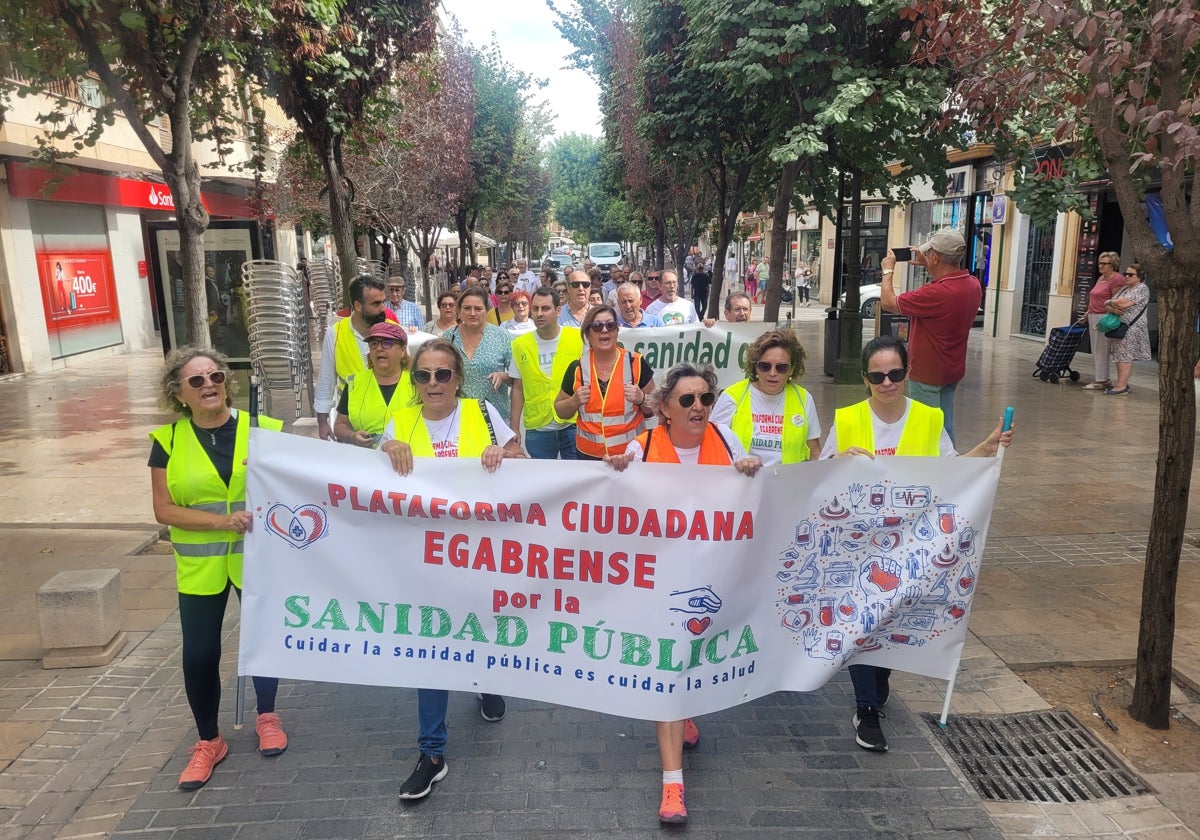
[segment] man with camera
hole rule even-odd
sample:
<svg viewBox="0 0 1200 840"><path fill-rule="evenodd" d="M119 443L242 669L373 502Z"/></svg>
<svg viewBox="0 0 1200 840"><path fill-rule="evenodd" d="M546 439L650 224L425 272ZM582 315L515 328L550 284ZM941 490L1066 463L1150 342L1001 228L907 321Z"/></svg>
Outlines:
<svg viewBox="0 0 1200 840"><path fill-rule="evenodd" d="M880 304L885 311L902 314L910 319L909 348L911 370L908 394L912 399L943 411L945 429L953 441L953 408L956 385L964 377L968 339L982 296L981 282L962 267L966 244L962 234L954 228L944 228L933 233L927 242L916 249L895 249L881 260ZM897 295L893 284L894 268L897 261L909 261L925 268L932 280L920 288Z"/></svg>

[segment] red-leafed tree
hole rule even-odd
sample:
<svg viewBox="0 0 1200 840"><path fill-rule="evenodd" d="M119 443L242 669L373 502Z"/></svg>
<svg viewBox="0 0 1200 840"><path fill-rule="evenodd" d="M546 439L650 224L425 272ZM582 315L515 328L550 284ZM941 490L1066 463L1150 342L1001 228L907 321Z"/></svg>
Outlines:
<svg viewBox="0 0 1200 840"><path fill-rule="evenodd" d="M1178 571L1188 507L1196 428L1194 385L1195 325L1200 306L1200 199L1196 189L1200 158L1200 14L1194 0L1152 0L1119 4L1104 0L935 0L913 4L906 12L917 24L917 55L926 61L949 66L957 79L955 105L948 118L966 115L1000 140L1019 143L1030 139L1029 126L1042 127L1070 148L1068 171L1105 170L1122 212L1126 233L1148 281L1157 289L1159 321L1159 451L1144 577L1136 679L1130 715L1153 728L1167 728ZM1158 193L1171 244L1165 244L1152 228L1144 201L1149 193Z"/></svg>

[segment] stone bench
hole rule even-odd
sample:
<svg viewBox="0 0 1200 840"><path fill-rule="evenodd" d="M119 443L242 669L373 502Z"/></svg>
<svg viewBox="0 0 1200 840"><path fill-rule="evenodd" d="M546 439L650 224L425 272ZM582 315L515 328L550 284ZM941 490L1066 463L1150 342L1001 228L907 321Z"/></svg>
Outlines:
<svg viewBox="0 0 1200 840"><path fill-rule="evenodd" d="M86 569L59 572L37 591L37 609L43 649L43 669L106 665L113 660L124 644L127 635L121 631L122 607L120 569Z"/></svg>

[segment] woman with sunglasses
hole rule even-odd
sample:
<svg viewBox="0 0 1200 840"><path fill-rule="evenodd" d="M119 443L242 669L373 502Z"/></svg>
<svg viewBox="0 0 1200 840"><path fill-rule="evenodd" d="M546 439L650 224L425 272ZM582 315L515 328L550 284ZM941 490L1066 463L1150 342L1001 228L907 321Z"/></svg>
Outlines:
<svg viewBox="0 0 1200 840"><path fill-rule="evenodd" d="M445 333L443 337L456 347L464 361L465 373L463 388L468 397L486 400L499 410L506 423L510 415L510 376L506 373L511 360L511 334L496 325L487 322L488 295L485 288L473 286L462 292L457 301L458 325Z"/></svg>
<svg viewBox="0 0 1200 840"><path fill-rule="evenodd" d="M654 390L653 371L639 353L625 350L618 345L618 320L615 308L606 305L590 309L583 318L580 330L585 340L585 347L581 358L570 363L564 373L561 390L554 404L555 414L563 419L578 415L576 426L577 460L603 460L606 455L621 453L645 429L650 410L646 399Z"/></svg>
<svg viewBox="0 0 1200 840"><path fill-rule="evenodd" d="M228 386L231 374L226 357L215 350L185 346L174 351L165 359L160 403L183 418L152 431L150 463L155 519L169 528L175 556L180 620L183 640L182 661L185 690L199 736L177 784L186 791L202 787L229 751L217 725L222 683L220 672L222 624L231 587L241 598L243 535L251 528L252 514L245 509L246 462L250 427L249 414L234 410ZM282 754L288 743L275 708L278 678L252 677L257 698L259 751L264 757ZM283 427L280 420L259 416L259 426L276 431Z"/></svg>
<svg viewBox="0 0 1200 840"><path fill-rule="evenodd" d="M1139 264L1134 263L1127 267L1123 275L1124 283L1106 303L1107 312L1118 315L1122 323L1128 326L1126 334L1122 339L1109 339L1112 357L1117 370L1117 382L1104 391L1105 395L1119 396L1128 394L1133 362L1152 359L1147 318L1144 317L1149 304L1150 290L1143 281Z"/></svg>
<svg viewBox="0 0 1200 840"><path fill-rule="evenodd" d="M525 333L534 331L536 327L530 318L531 296L523 290L516 290L511 293L510 300L514 318L500 325L514 338Z"/></svg>
<svg viewBox="0 0 1200 840"><path fill-rule="evenodd" d="M502 274L497 281L495 292L494 306L487 313L487 322L496 326L500 326L514 317L514 313L511 303L511 297L513 293L513 280Z"/></svg>
<svg viewBox="0 0 1200 840"><path fill-rule="evenodd" d="M445 332L457 324L457 303L458 293L454 291L445 291L437 297L438 318L425 323L423 331L441 338Z"/></svg>
<svg viewBox="0 0 1200 840"><path fill-rule="evenodd" d="M1120 254L1111 251L1101 253L1098 258L1099 276L1089 291L1087 315L1095 374L1092 382L1084 386L1084 390L1103 391L1111 387L1110 374L1110 341L1097 327L1098 322L1108 311L1106 305L1107 301L1114 297L1124 283L1124 279L1119 270L1120 262Z"/></svg>
<svg viewBox="0 0 1200 840"><path fill-rule="evenodd" d="M401 408L411 405L414 393L408 371L407 335L404 328L396 324L385 322L371 326L367 339L368 353L366 370L350 377L340 399L334 433L337 441L365 447L374 447L392 415Z"/></svg>
<svg viewBox="0 0 1200 840"><path fill-rule="evenodd" d="M709 367L699 368L687 362L669 369L662 386L654 395L654 408L659 420L659 425L638 436L623 453L607 456L604 460L618 471L623 471L633 461L694 464L731 467L744 475L754 476L764 463L759 457L749 454L729 427L712 422L710 417L718 386L715 372ZM679 824L687 821L682 770L682 749L696 747L701 736L693 719L655 723L662 768L662 792L659 813L661 822Z"/></svg>
<svg viewBox="0 0 1200 840"><path fill-rule="evenodd" d="M748 349L744 368L747 378L730 386L718 398L712 412L713 422L728 424L749 453L757 456L767 465L802 462L816 457L822 430L813 398L799 383L805 372L805 351L791 330L774 330L762 334Z"/></svg>
<svg viewBox="0 0 1200 840"><path fill-rule="evenodd" d="M416 350L412 363L411 377L416 391L416 403L396 413L385 432L381 448L401 476L412 474L416 458L478 458L487 471L494 472L505 458L524 458L516 435L494 406L485 400L464 397L464 363L456 348L444 339L432 339ZM411 775L400 787L399 799L420 799L429 794L434 783L444 778L447 771L444 753L447 741L446 715L449 691L436 689L418 689L419 759ZM500 695L480 694L480 714L486 721L497 722L505 716L506 701Z"/></svg>
<svg viewBox="0 0 1200 840"><path fill-rule="evenodd" d="M959 455L945 429L942 411L908 398L904 392L909 370L907 345L895 336L883 335L867 343L862 352L862 374L870 395L867 400L836 411L834 423L821 454L821 459L851 455L864 455L871 458L882 455L945 457ZM852 665L848 667L855 694L856 712L853 718L857 744L867 751L886 752L888 747L880 725L881 708L888 701L890 669L869 665ZM1012 442L1013 430L1002 431L1002 420L985 440L965 454L972 457L990 457Z"/></svg>

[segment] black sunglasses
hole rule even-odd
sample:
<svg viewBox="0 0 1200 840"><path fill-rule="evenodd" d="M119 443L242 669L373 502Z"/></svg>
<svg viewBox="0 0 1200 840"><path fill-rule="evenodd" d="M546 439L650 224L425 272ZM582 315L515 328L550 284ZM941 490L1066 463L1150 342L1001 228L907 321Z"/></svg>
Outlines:
<svg viewBox="0 0 1200 840"><path fill-rule="evenodd" d="M571 282L570 285L575 288L586 288L591 286L590 280L589 282Z"/></svg>
<svg viewBox="0 0 1200 840"><path fill-rule="evenodd" d="M454 374L454 370L447 368L440 368L433 371L426 369L417 369L412 371L411 376L414 383L420 385L425 385L429 383L431 379L436 379L437 382L444 384L450 381Z"/></svg>
<svg viewBox="0 0 1200 840"><path fill-rule="evenodd" d="M898 383L904 380L907 375L907 370L902 368L900 369L895 369L885 372L864 372L864 376L871 384L878 385L882 384L886 378L894 383Z"/></svg>
<svg viewBox="0 0 1200 840"><path fill-rule="evenodd" d="M778 374L785 374L792 369L791 363L778 363L774 364L764 361L758 361L755 366L757 371L764 374L770 373L774 368L774 372Z"/></svg>
<svg viewBox="0 0 1200 840"><path fill-rule="evenodd" d="M593 321L589 326L589 330L596 333L605 332L616 332L618 329L618 325L616 321Z"/></svg>
<svg viewBox="0 0 1200 840"><path fill-rule="evenodd" d="M203 387L207 381L215 385L220 385L226 382L226 372L218 370L206 375L202 374L194 375L187 377L185 381L187 385L194 389L199 389Z"/></svg>
<svg viewBox="0 0 1200 840"><path fill-rule="evenodd" d="M703 407L711 407L715 402L716 397L715 393L709 391L698 395L693 393L683 394L677 398L678 404L684 409L692 407L698 397L700 402Z"/></svg>

